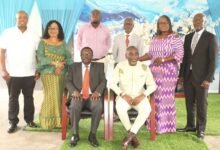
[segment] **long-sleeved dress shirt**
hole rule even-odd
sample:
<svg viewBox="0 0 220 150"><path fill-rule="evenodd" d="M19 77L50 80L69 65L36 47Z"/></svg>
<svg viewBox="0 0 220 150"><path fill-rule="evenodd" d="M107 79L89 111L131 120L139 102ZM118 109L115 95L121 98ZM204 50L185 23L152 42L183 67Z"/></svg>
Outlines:
<svg viewBox="0 0 220 150"><path fill-rule="evenodd" d="M115 61L118 62L125 61L126 59L125 55L127 47L126 46L126 35L127 34L123 33L118 35L114 38L113 48L112 49L113 56ZM143 55L144 47L144 43L143 39L139 36L133 33L129 34L129 42L128 46L134 46L138 49L139 53L139 55Z"/></svg>
<svg viewBox="0 0 220 150"><path fill-rule="evenodd" d="M109 49L111 46L111 35L109 29L101 24L96 28L94 28L90 23L82 26L79 30L77 37L77 49L80 50L84 47L88 47L92 48L93 52L93 57L94 59L98 59L101 58L107 54Z"/></svg>
<svg viewBox="0 0 220 150"><path fill-rule="evenodd" d="M138 63L134 66L129 65L129 64L127 60L119 63L118 64L114 70L113 77L110 84L111 89L118 95L120 95L120 93L124 93L132 97L133 98L142 94L145 94L143 95L148 96L157 89L155 88L157 87L151 72L148 66L145 64L141 62L136 62ZM147 88L145 89L144 87L145 83Z"/></svg>

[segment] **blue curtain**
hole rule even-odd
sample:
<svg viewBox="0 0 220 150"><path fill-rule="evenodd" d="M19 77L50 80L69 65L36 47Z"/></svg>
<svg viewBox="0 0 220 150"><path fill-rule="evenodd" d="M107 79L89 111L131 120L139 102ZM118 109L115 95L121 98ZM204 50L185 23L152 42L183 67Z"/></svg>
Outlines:
<svg viewBox="0 0 220 150"><path fill-rule="evenodd" d="M1 34L3 30L9 27L11 27L15 25L16 19L16 15L17 11L22 10L26 11L29 15L31 11L35 0L0 0L0 30L0 34Z"/></svg>
<svg viewBox="0 0 220 150"><path fill-rule="evenodd" d="M217 21L219 22L217 26L215 28L216 33L218 37L218 41L220 44L220 10L219 12L220 5L220 1L214 0L208 0L208 2L207 0L211 16L213 20L213 21Z"/></svg>
<svg viewBox="0 0 220 150"><path fill-rule="evenodd" d="M68 43L71 38L73 32L76 24L80 15L85 2L85 0L59 0L53 1L41 0L37 0L37 2L40 14L42 19L44 29L49 20L56 20L60 22L63 28L65 35L65 41Z"/></svg>
<svg viewBox="0 0 220 150"><path fill-rule="evenodd" d="M213 20L214 21L218 22L218 25L215 26L215 31L217 35L218 39L219 47L220 45L220 10L219 12L220 5L220 1L214 0L208 0L208 4L210 11L211 16ZM220 55L218 58L218 63L216 64L218 64L217 68L219 72L220 70Z"/></svg>

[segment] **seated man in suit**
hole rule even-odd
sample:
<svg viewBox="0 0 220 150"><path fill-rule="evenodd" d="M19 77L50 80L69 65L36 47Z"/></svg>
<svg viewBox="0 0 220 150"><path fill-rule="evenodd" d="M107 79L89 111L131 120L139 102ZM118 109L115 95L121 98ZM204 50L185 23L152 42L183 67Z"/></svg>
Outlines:
<svg viewBox="0 0 220 150"><path fill-rule="evenodd" d="M101 117L103 107L102 104L102 99L103 101L102 95L104 90L106 86L106 82L104 70L104 64L100 63L91 62L91 61L93 57L93 53L92 49L88 47L84 47L81 51L81 58L82 62L78 63L73 63L73 64L70 68L67 79L66 80L66 86L68 90L72 97L71 103L69 109L70 107L70 118L72 127L73 135L70 142L70 146L76 146L78 141L79 141L79 124L81 112L84 107L86 107L91 110L92 114L91 123L91 130L88 139L91 145L95 147L99 146L99 144L96 137L96 133Z"/></svg>
<svg viewBox="0 0 220 150"><path fill-rule="evenodd" d="M126 56L127 60L119 63L114 70L113 76L112 80L110 84L111 89L117 94L116 101L116 109L119 117L122 123L126 129L128 134L123 141L123 145L122 149L127 149L130 143L135 148L139 146L139 142L136 136L137 133L148 117L151 111L151 105L150 107L148 96L156 90L156 84L154 80L151 72L147 65L143 63L138 61L139 55L138 49L133 46L127 47ZM127 111L132 108L138 110L138 115L132 126ZM144 88L145 84L147 87L147 89Z"/></svg>

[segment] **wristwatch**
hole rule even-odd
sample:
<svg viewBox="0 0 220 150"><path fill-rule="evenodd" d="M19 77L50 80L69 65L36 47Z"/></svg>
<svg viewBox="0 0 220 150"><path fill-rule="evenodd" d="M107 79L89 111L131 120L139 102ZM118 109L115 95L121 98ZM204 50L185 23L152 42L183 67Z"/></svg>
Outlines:
<svg viewBox="0 0 220 150"><path fill-rule="evenodd" d="M165 60L163 57L161 60L164 64Z"/></svg>

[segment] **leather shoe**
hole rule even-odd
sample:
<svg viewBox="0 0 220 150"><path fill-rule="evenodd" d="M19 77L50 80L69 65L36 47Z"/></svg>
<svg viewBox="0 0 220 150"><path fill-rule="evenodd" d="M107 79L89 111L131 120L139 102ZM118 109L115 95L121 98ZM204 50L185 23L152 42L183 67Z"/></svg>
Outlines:
<svg viewBox="0 0 220 150"><path fill-rule="evenodd" d="M78 141L80 140L79 135L75 135L75 133L71 138L70 143L70 147L72 147L76 146Z"/></svg>
<svg viewBox="0 0 220 150"><path fill-rule="evenodd" d="M33 128L37 128L37 124L32 121L32 122L27 123L27 126Z"/></svg>
<svg viewBox="0 0 220 150"><path fill-rule="evenodd" d="M123 141L122 149L125 150L127 150L129 145L135 136L135 134L131 132L130 131Z"/></svg>
<svg viewBox="0 0 220 150"><path fill-rule="evenodd" d="M205 135L204 131L198 131L197 133L197 137L201 140L203 140L205 136Z"/></svg>
<svg viewBox="0 0 220 150"><path fill-rule="evenodd" d="M175 129L179 132L195 132L196 130L196 128L188 127L186 127L184 128Z"/></svg>
<svg viewBox="0 0 220 150"><path fill-rule="evenodd" d="M13 133L17 131L17 125L16 124L12 124L8 130L8 133Z"/></svg>
<svg viewBox="0 0 220 150"><path fill-rule="evenodd" d="M131 142L131 145L135 148L137 148L140 144L140 143L135 135Z"/></svg>
<svg viewBox="0 0 220 150"><path fill-rule="evenodd" d="M94 133L90 133L88 139L90 143L93 147L98 147L99 145L99 143L97 139L95 134Z"/></svg>

